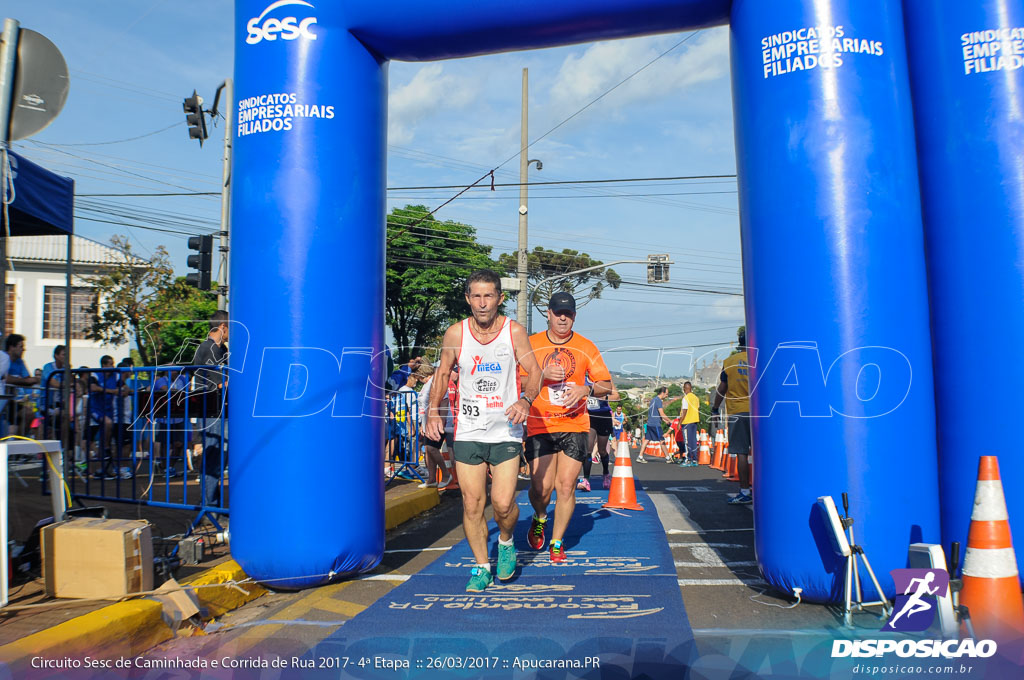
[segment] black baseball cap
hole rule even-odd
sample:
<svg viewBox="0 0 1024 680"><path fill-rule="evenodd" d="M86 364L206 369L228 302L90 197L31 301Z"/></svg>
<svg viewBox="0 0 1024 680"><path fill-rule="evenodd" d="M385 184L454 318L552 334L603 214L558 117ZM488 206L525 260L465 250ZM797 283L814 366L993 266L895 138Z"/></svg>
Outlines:
<svg viewBox="0 0 1024 680"><path fill-rule="evenodd" d="M567 292L556 292L550 299L548 307L550 311L557 313L566 311L576 313L576 302L572 295Z"/></svg>

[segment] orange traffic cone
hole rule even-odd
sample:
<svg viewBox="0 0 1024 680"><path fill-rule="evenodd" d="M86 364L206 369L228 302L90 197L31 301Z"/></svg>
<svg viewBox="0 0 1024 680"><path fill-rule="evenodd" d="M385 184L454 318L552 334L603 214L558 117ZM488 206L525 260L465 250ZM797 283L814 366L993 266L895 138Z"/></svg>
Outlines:
<svg viewBox="0 0 1024 680"><path fill-rule="evenodd" d="M1006 506L996 456L981 456L979 463L978 479L963 569L963 586L959 602L968 607L971 619L979 636L997 639L1020 639L1024 632L1024 602L1019 584L1016 558L1013 550Z"/></svg>
<svg viewBox="0 0 1024 680"><path fill-rule="evenodd" d="M712 459L711 469L721 469L721 463L724 451L724 447L720 430L716 432L716 433Z"/></svg>
<svg viewBox="0 0 1024 680"><path fill-rule="evenodd" d="M730 481L739 481L738 470L738 460L736 454L729 454L727 470L725 476Z"/></svg>
<svg viewBox="0 0 1024 680"><path fill-rule="evenodd" d="M751 447L748 453L747 459L748 467L748 483L751 489L753 488L754 472L754 463L753 448ZM737 479L738 477L738 469L737 471Z"/></svg>
<svg viewBox="0 0 1024 680"><path fill-rule="evenodd" d="M439 487L439 490L459 490L459 486L458 482L453 458L446 446L441 452L445 463L444 469L439 467L437 471L436 480L439 483L445 479L445 476L450 476L450 481L445 487Z"/></svg>
<svg viewBox="0 0 1024 680"><path fill-rule="evenodd" d="M643 453L644 457L649 458L651 457L664 458L664 453L661 446L661 442L657 441L649 441L646 448ZM618 456L617 452L616 456Z"/></svg>
<svg viewBox="0 0 1024 680"><path fill-rule="evenodd" d="M711 461L711 458L709 441L706 438L701 444L699 448L699 458L698 463L701 465L709 465Z"/></svg>
<svg viewBox="0 0 1024 680"><path fill-rule="evenodd" d="M605 508L635 510L644 510L637 502L628 444L625 440L620 439L616 453L608 502L601 507Z"/></svg>
<svg viewBox="0 0 1024 680"><path fill-rule="evenodd" d="M712 469L723 470L722 460L723 462L725 448L724 443L724 436L720 428L716 433L715 439L714 458L712 465L711 464Z"/></svg>

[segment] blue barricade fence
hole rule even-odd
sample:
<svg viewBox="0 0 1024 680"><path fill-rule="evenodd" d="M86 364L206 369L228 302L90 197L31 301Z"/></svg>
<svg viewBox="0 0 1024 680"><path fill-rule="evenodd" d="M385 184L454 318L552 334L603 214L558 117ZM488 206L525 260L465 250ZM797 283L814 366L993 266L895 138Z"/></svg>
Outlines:
<svg viewBox="0 0 1024 680"><path fill-rule="evenodd" d="M141 368L73 369L69 427L71 444L65 443L64 473L73 499L123 502L196 511L193 528L206 516L219 530L218 515L229 514L228 485L227 367L216 366L171 366ZM64 372L57 372L38 391L35 418L39 438L60 439L62 422L66 415L61 387ZM47 469L43 468L42 493L48 494Z"/></svg>
<svg viewBox="0 0 1024 680"><path fill-rule="evenodd" d="M396 477L426 481L419 467L420 454L420 417L418 392L387 392L387 418L385 452L385 467L386 484L390 484Z"/></svg>

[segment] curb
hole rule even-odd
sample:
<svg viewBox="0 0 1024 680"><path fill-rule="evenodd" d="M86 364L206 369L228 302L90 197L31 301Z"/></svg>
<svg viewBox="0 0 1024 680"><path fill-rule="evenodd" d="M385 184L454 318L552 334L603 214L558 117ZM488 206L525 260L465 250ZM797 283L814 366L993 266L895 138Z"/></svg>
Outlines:
<svg viewBox="0 0 1024 680"><path fill-rule="evenodd" d="M200 615L204 621L217 617L265 594L266 590L254 582L243 586L238 585L215 587L202 587L193 591L199 601ZM240 566L233 559L205 571L182 583L183 586L212 586L225 583L241 581L248 578Z"/></svg>
<svg viewBox="0 0 1024 680"><path fill-rule="evenodd" d="M438 505L440 501L440 495L436 488L415 489L398 497L393 501L385 503L385 530L390 530L420 514Z"/></svg>
<svg viewBox="0 0 1024 680"><path fill-rule="evenodd" d="M8 665L13 677L18 677L22 672L31 668L31 659L38 656L50 659L69 657L113 658L134 656L158 644L174 637L174 633L163 619L163 605L155 600L141 599L115 604L89 613L28 636L0 648L0 659Z"/></svg>
<svg viewBox="0 0 1024 680"><path fill-rule="evenodd" d="M117 603L75 618L0 647L0 662L7 665L13 677L18 677L21 671L31 669L31 657L60 658L69 657L103 659L135 656L156 645L175 637L175 632L164 619L163 605L157 600L141 598ZM263 595L266 590L254 583L241 586L206 587L195 590L204 620L215 618ZM432 489L413 489L385 502L385 529L390 530L439 504L439 493ZM181 585L204 586L244 580L247 576L237 562L230 560L197 575Z"/></svg>

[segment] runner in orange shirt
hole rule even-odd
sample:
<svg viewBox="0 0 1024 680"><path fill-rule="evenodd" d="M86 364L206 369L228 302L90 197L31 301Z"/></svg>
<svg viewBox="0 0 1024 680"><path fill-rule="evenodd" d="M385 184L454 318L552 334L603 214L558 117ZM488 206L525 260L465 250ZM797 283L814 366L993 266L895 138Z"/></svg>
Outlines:
<svg viewBox="0 0 1024 680"><path fill-rule="evenodd" d="M568 292L558 292L551 297L548 310L548 330L530 336L531 347L542 370L542 385L540 393L531 406L527 425L526 456L531 468L530 500L535 512L528 536L528 544L537 551L544 548L548 506L553 490L557 490L550 554L551 562L563 562L566 558L562 541L574 509L576 485L584 458L590 455L587 445L590 422L587 410L587 397L604 397L612 392L611 376L598 350L593 342L572 331L576 315L576 302ZM585 384L588 376L592 384Z"/></svg>

